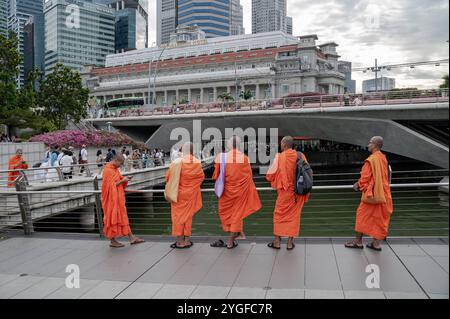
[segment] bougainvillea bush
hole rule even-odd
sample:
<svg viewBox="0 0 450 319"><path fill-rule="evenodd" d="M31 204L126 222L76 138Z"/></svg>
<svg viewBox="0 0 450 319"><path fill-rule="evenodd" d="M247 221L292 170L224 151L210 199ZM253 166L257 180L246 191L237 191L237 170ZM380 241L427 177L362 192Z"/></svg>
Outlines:
<svg viewBox="0 0 450 319"><path fill-rule="evenodd" d="M33 142L42 142L46 145L51 146L70 147L68 146L80 147L84 144L88 147L106 147L111 146L136 145L136 143L128 136L122 133L101 131L86 131L66 130L58 131L37 135L33 137L28 141Z"/></svg>

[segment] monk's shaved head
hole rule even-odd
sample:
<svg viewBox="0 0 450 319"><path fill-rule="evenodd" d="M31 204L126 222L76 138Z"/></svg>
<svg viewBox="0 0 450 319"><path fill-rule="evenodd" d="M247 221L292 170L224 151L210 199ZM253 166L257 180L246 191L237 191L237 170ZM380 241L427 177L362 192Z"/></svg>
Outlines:
<svg viewBox="0 0 450 319"><path fill-rule="evenodd" d="M241 142L241 140L239 136L234 135L229 139L227 144L229 149L239 149Z"/></svg>
<svg viewBox="0 0 450 319"><path fill-rule="evenodd" d="M193 143L190 142L186 142L182 147L182 154L185 155L193 155L194 151L194 147Z"/></svg>
<svg viewBox="0 0 450 319"><path fill-rule="evenodd" d="M23 154L23 150L21 149L17 149L16 152L17 155L22 155Z"/></svg>
<svg viewBox="0 0 450 319"><path fill-rule="evenodd" d="M282 140L281 143L282 149L284 146L284 150L288 149L292 149L294 145L294 141L293 137L289 136L285 136Z"/></svg>
<svg viewBox="0 0 450 319"><path fill-rule="evenodd" d="M113 165L117 166L115 167L120 167L125 162L125 158L124 157L122 154L117 154L113 157L112 161Z"/></svg>
<svg viewBox="0 0 450 319"><path fill-rule="evenodd" d="M368 145L368 150L372 153L376 151L381 150L384 144L384 140L383 137L379 136L375 136L371 138Z"/></svg>
<svg viewBox="0 0 450 319"><path fill-rule="evenodd" d="M384 140L383 137L379 136L376 136L372 137L370 141L374 144L380 149L382 148L384 144Z"/></svg>

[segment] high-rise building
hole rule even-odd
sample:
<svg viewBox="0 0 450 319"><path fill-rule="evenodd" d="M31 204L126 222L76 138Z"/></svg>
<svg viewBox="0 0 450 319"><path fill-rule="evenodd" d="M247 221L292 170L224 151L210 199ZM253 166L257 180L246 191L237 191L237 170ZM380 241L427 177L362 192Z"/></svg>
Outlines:
<svg viewBox="0 0 450 319"><path fill-rule="evenodd" d="M287 18L286 16L286 22L287 26L286 29L286 33L291 34L289 35L293 35L293 18L288 16Z"/></svg>
<svg viewBox="0 0 450 319"><path fill-rule="evenodd" d="M230 16L231 20L230 25L230 35L240 35L245 34L245 31L243 21L243 6L241 5L240 0L231 0L230 7Z"/></svg>
<svg viewBox="0 0 450 319"><path fill-rule="evenodd" d="M276 31L281 31L287 33L288 29L287 8L287 0L252 0L252 34L260 33Z"/></svg>
<svg viewBox="0 0 450 319"><path fill-rule="evenodd" d="M0 0L0 35L6 36L8 32L7 33L8 19L8 0Z"/></svg>
<svg viewBox="0 0 450 319"><path fill-rule="evenodd" d="M114 10L115 18L115 52L123 52L131 50L142 49L148 47L148 0L95 0L98 2L106 5Z"/></svg>
<svg viewBox="0 0 450 319"><path fill-rule="evenodd" d="M19 51L22 57L22 60L24 60L24 36L23 29L27 21L34 16L43 14L43 0L9 0L8 30L10 30L16 33L18 37L19 41ZM23 62L19 65L20 71L19 75L17 79L17 86L22 87L25 81L26 76ZM36 37L38 41L44 42L44 34L36 31L42 30L42 28L37 28L34 36Z"/></svg>
<svg viewBox="0 0 450 319"><path fill-rule="evenodd" d="M339 72L344 74L346 79L345 80L345 86L349 94L350 93L356 93L356 81L352 79L352 62L344 61L339 61L338 64L338 70Z"/></svg>
<svg viewBox="0 0 450 319"><path fill-rule="evenodd" d="M206 34L207 38L230 35L231 21L231 11L230 13L231 0L211 0L207 1L187 0L178 0L178 25L187 25L191 26L196 25L200 27Z"/></svg>
<svg viewBox="0 0 450 319"><path fill-rule="evenodd" d="M44 26L45 26L43 14L38 14L29 18L29 20L24 24L23 30L24 38L23 36L24 54L23 62L24 66L25 82L26 83L29 72L38 69L44 72L45 48L45 42L42 40L44 32Z"/></svg>
<svg viewBox="0 0 450 319"><path fill-rule="evenodd" d="M205 33L207 38L244 34L245 32L243 25L243 8L238 0L157 0L157 45L170 43L170 34L175 33L178 26L199 26Z"/></svg>
<svg viewBox="0 0 450 319"><path fill-rule="evenodd" d="M45 4L45 73L50 73L54 66L59 63L69 67L79 72L86 65L104 66L106 56L115 52L115 21L114 10L96 2L95 0L48 0Z"/></svg>
<svg viewBox="0 0 450 319"><path fill-rule="evenodd" d="M165 44L169 43L171 34L175 33L176 29L178 25L178 19L177 11L178 5L178 0L157 0L157 45Z"/></svg>
<svg viewBox="0 0 450 319"><path fill-rule="evenodd" d="M378 77L376 80L374 79L367 80L363 81L362 85L362 89L364 93L368 92L381 91L386 91L391 90L395 88L395 78L383 77Z"/></svg>

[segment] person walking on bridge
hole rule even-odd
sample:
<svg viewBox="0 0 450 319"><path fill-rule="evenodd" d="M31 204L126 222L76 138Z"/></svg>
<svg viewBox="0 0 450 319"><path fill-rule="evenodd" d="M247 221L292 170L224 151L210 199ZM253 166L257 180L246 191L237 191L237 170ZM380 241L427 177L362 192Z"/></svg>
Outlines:
<svg viewBox="0 0 450 319"><path fill-rule="evenodd" d="M274 211L273 223L274 241L267 246L274 249L280 249L281 237L288 237L287 250L295 249L294 238L299 236L300 228L301 212L304 205L308 200L310 194L300 195L295 192L295 187L297 176L297 162L300 156L303 161L308 162L304 154L293 150L294 142L292 136L285 136L281 142L281 153L277 154L273 163L267 173L266 178L271 184L272 188L277 189L277 198Z"/></svg>
<svg viewBox="0 0 450 319"><path fill-rule="evenodd" d="M125 201L125 189L132 177L124 177L120 174L119 169L124 163L124 159L122 155L115 155L112 161L106 165L103 172L102 193L102 206L104 214L104 234L110 241L110 247L115 248L120 248L125 246L122 243L118 242L116 238L128 236L130 241L131 245L143 243L143 240L134 236L130 227Z"/></svg>
<svg viewBox="0 0 450 319"><path fill-rule="evenodd" d="M202 207L202 199L200 187L204 180L205 176L200 160L194 156L194 151L193 144L189 142L183 145L181 153L181 158L176 159L170 166L166 176L166 198L171 204L172 226L172 235L176 238L176 242L170 247L180 249L189 248L194 244L189 240L192 233L192 220L194 216Z"/></svg>
<svg viewBox="0 0 450 319"><path fill-rule="evenodd" d="M20 174L18 170L24 169L28 169L28 165L24 159L23 158L23 150L21 149L17 149L15 155L10 158L8 165L8 187L14 187L15 185L15 180Z"/></svg>
<svg viewBox="0 0 450 319"><path fill-rule="evenodd" d="M390 219L393 212L393 205L389 180L389 166L386 157L381 151L383 144L383 139L380 135L371 138L368 145L368 150L373 154L365 161L360 174L360 179L354 185L354 190L362 193L361 201L356 214L356 224L355 226L356 236L355 240L346 244L345 247L349 248L364 249L362 240L363 234L367 235L373 238L372 242L365 247L377 251L381 251L380 241L387 238Z"/></svg>
<svg viewBox="0 0 450 319"><path fill-rule="evenodd" d="M253 179L251 166L248 157L239 150L241 143L240 137L234 136L228 141L228 146L229 152L220 154L216 158L213 178L216 182L221 184L222 191L220 195L216 193L219 197L219 215L223 230L230 234L227 245L227 249L233 249L238 245L236 241L243 233L243 220L247 217L261 209L261 202L256 189ZM211 244L214 247L221 247L225 246L222 240Z"/></svg>

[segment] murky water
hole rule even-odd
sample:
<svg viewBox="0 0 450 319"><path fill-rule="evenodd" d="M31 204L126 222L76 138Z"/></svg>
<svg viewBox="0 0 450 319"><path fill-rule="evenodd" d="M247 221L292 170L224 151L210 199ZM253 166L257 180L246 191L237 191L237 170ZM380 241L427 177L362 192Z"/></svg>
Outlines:
<svg viewBox="0 0 450 319"><path fill-rule="evenodd" d="M449 218L448 193L443 192L437 188L408 188L406 189L393 189L394 209L390 227L390 236L449 236ZM304 206L301 222L301 236L349 236L353 235L356 208L359 203L360 195L350 190L314 190L308 203ZM133 194L127 195L127 204L130 222L135 233L150 235L171 235L170 205L165 201L162 194ZM96 232L94 212L91 206L72 213L66 213L60 216L45 220L35 225L36 231ZM259 192L263 208L245 220L245 233L250 236L270 236L272 232L272 226L273 210L276 198L276 192L272 191ZM194 217L193 234L198 235L213 235L222 234L217 207L217 199L213 193L203 194L203 209ZM443 175L448 175L448 171L438 171L430 172L431 167L423 164L402 165L393 166L394 172L405 171L405 173L394 173L393 183L420 183L439 182ZM315 168L315 185L351 185L357 180L360 164L346 167L334 168ZM254 179L257 187L266 187L270 186L265 180L264 176L258 175L255 170ZM206 171L207 179L203 187L213 189L212 170Z"/></svg>

